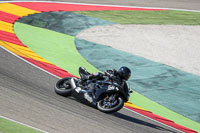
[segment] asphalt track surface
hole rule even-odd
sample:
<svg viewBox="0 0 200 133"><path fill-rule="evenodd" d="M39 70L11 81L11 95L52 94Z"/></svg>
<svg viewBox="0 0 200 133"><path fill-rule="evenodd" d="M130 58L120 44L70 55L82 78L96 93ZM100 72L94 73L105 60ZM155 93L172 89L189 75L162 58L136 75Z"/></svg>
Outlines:
<svg viewBox="0 0 200 133"><path fill-rule="evenodd" d="M102 113L97 110L80 103L75 100L71 98L66 98L56 95L54 91L54 85L58 79L58 78L51 75L21 60L0 47L0 108L1 106L0 113L3 116L19 121L48 132L61 133L71 132L76 133L88 133L93 132L98 133L102 132L111 133L124 133L128 132L133 133L150 133L175 132L179 131L163 125L134 113L127 110L123 109L117 113L113 114L106 114ZM147 6L147 5L134 4L129 1L125 0L122 5ZM112 1L102 1L101 4L112 4ZM113 1L118 5L122 4L120 1ZM88 0L84 3L95 3ZM80 1L70 0L73 2L82 2ZM193 0L195 4L198 0ZM148 6L157 6L151 4ZM190 7L192 9L196 9L194 5L194 8ZM175 7L178 8L184 8L182 7ZM176 5L176 2L172 5ZM189 1L185 1L186 3Z"/></svg>
<svg viewBox="0 0 200 133"><path fill-rule="evenodd" d="M0 107L1 105L0 114L3 116L14 119L45 131L55 133L64 133L68 132L77 133L91 133L89 132L100 133L104 132L109 133L129 133L151 133L174 132L178 131L158 123L131 112L123 108L120 112L113 114L106 114L102 113L97 110L80 103L75 100L71 98L66 98L59 96L54 93L54 83L59 79L23 61L1 48L0 49L1 56L0 65Z"/></svg>

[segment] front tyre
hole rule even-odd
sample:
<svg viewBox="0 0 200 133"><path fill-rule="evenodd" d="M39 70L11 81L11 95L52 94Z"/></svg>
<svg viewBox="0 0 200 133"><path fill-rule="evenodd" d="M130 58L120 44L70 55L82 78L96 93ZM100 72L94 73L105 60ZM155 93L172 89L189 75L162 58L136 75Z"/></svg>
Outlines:
<svg viewBox="0 0 200 133"><path fill-rule="evenodd" d="M55 86L55 92L60 95L65 96L70 96L72 92L73 89L72 88L70 83L70 79L73 77L66 77L68 78L64 78L59 80L58 81Z"/></svg>
<svg viewBox="0 0 200 133"><path fill-rule="evenodd" d="M106 96L102 97L97 103L97 109L101 111L102 112L107 113L111 113L119 111L123 106L124 104L124 99L120 96L115 95L117 94L112 94L114 95Z"/></svg>

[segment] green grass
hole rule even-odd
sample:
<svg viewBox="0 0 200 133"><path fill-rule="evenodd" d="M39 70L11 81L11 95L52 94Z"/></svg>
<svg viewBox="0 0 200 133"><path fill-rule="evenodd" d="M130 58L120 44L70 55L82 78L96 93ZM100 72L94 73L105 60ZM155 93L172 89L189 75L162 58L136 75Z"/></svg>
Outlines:
<svg viewBox="0 0 200 133"><path fill-rule="evenodd" d="M168 25L200 25L200 12L179 11L170 10L167 10L165 11L88 11L74 12L80 14L97 18L103 19L109 21L118 23L123 24L149 24Z"/></svg>
<svg viewBox="0 0 200 133"><path fill-rule="evenodd" d="M59 67L66 70L70 73L74 75L79 77L78 68L81 66L86 67L90 72L94 72L98 71L98 70L86 61L78 52L75 47L74 42L75 37L50 30L32 26L25 24L17 22L16 22L14 26L16 35L17 35L20 40L37 54L39 55L50 62L57 65Z"/></svg>
<svg viewBox="0 0 200 133"><path fill-rule="evenodd" d="M0 117L0 132L3 133L43 133L39 131L25 126L14 122L8 120Z"/></svg>

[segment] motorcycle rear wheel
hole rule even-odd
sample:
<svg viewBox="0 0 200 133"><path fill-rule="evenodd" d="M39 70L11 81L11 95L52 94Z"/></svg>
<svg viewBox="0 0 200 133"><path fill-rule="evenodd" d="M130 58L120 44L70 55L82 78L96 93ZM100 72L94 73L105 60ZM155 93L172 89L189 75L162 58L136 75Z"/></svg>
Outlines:
<svg viewBox="0 0 200 133"><path fill-rule="evenodd" d="M55 86L55 92L60 95L65 96L71 96L73 88L72 90L70 82L69 80L73 77L66 77L68 78L64 78L59 80L58 81Z"/></svg>
<svg viewBox="0 0 200 133"><path fill-rule="evenodd" d="M101 98L97 103L97 109L101 111L102 112L107 113L111 113L119 111L124 105L124 99L120 96L119 96L115 99L116 101L114 102L118 102L113 106L107 105L106 101L107 97L108 96L105 96Z"/></svg>

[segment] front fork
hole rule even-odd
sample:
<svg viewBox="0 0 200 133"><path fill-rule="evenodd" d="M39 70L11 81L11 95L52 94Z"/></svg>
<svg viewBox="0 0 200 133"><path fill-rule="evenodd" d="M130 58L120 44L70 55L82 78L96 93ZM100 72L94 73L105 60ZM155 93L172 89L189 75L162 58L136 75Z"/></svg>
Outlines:
<svg viewBox="0 0 200 133"><path fill-rule="evenodd" d="M118 94L112 94L109 96L108 94L107 97L104 98L104 105L108 107L111 107L117 104L117 99L116 99L118 96Z"/></svg>

